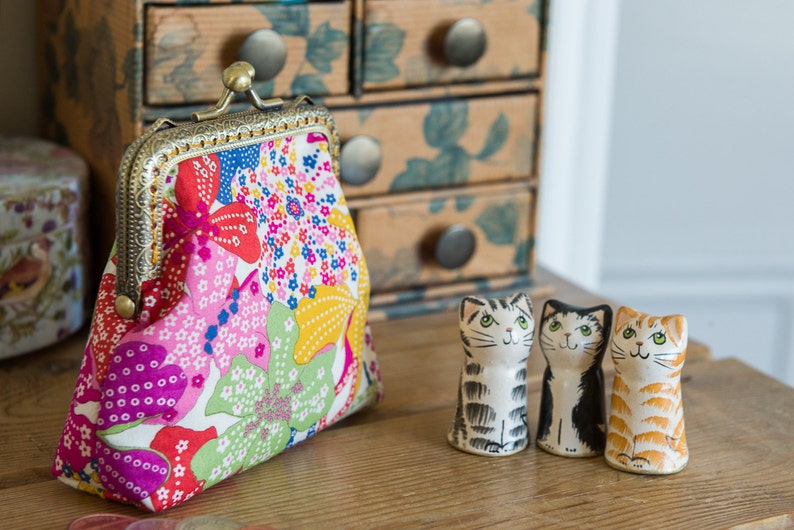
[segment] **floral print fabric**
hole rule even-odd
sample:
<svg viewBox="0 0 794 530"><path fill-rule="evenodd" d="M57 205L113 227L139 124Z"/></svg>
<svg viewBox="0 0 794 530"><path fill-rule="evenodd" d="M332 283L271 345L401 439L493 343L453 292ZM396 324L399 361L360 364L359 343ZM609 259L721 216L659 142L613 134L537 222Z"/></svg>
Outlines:
<svg viewBox="0 0 794 530"><path fill-rule="evenodd" d="M142 311L136 320L124 320L115 313L115 256L111 256L100 284L93 324L72 402L53 466L54 475L76 488L153 511L169 508L226 478L262 462L381 397L382 389L367 321L369 282L365 262L339 185L332 168L327 139L323 134L307 133L191 158L174 165L167 175L164 204L162 275L142 285Z"/></svg>

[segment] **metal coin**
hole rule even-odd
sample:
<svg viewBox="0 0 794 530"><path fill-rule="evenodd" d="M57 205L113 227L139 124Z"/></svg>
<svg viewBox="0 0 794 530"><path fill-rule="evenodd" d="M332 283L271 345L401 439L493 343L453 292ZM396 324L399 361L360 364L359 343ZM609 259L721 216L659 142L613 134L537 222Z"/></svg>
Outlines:
<svg viewBox="0 0 794 530"><path fill-rule="evenodd" d="M184 519L175 526L174 530L240 530L246 525L228 518L213 516L197 516Z"/></svg>
<svg viewBox="0 0 794 530"><path fill-rule="evenodd" d="M125 530L174 530L178 522L177 520L165 518L151 518L147 519L141 519L127 526Z"/></svg>
<svg viewBox="0 0 794 530"><path fill-rule="evenodd" d="M113 514L91 514L79 518L73 521L68 528L70 530L124 530L132 523L139 521L136 517Z"/></svg>

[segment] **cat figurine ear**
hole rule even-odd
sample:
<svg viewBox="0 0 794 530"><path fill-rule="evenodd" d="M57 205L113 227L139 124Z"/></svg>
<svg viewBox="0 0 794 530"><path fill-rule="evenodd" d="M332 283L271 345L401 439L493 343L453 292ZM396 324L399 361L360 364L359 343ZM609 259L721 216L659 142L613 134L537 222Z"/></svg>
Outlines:
<svg viewBox="0 0 794 530"><path fill-rule="evenodd" d="M549 300L544 306L539 331L540 346L547 363L543 379L537 445L550 453L572 457L591 457L603 454L605 439L605 408L603 374L601 363L607 347L612 318L612 310L607 304L588 308L574 306L555 300Z"/></svg>
<svg viewBox="0 0 794 530"><path fill-rule="evenodd" d="M681 315L653 316L622 306L618 311L611 343L611 355L616 369L607 434L605 457L609 465L621 470L641 474L668 474L680 471L688 463L689 453L686 441L681 386L681 375L686 355L688 331L686 318Z"/></svg>
<svg viewBox="0 0 794 530"><path fill-rule="evenodd" d="M488 456L506 456L522 450L528 445L529 433L526 414L527 396L527 364L535 330L531 300L523 292L499 299L467 297L461 301L459 314L461 339L465 359L461 369L456 412L447 436L449 443L461 451Z"/></svg>

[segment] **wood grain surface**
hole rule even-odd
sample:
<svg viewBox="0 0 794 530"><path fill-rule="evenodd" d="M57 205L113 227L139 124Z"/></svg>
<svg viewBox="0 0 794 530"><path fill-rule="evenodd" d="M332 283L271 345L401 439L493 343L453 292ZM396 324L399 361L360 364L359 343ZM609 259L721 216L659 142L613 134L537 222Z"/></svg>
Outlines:
<svg viewBox="0 0 794 530"><path fill-rule="evenodd" d="M682 380L691 460L683 472L668 476L635 476L608 467L602 458L570 459L551 455L534 446L504 459L480 457L457 451L446 442L445 433L453 416L458 372L462 360L454 311L418 317L379 322L373 328L387 394L384 402L292 448L256 468L224 482L163 515L178 519L199 515L222 515L250 524L266 524L276 528L533 527L622 528L722 528L747 524L751 528L771 528L786 524L794 502L794 391L734 360L714 361L707 347L691 343ZM49 476L49 466L66 413L85 339L84 333L46 350L0 363L0 528L66 528L71 520L89 513L114 513L152 517L132 507L115 504L68 488ZM543 362L539 348L530 355L528 404L531 434L536 432ZM555 287L553 295L574 304L593 304L605 301L539 269L539 278ZM607 388L613 371L606 362ZM532 300L538 312L544 299Z"/></svg>

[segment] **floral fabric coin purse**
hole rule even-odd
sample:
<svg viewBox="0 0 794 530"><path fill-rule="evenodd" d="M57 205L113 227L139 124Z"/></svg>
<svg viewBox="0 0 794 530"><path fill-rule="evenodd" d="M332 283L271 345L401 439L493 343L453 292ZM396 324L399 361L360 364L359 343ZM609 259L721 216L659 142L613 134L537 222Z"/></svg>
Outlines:
<svg viewBox="0 0 794 530"><path fill-rule="evenodd" d="M161 119L127 149L119 171L116 244L100 282L92 325L68 416L55 456L53 475L75 488L158 512L178 504L220 481L272 457L335 422L380 399L383 391L367 322L369 283L365 261L337 177L338 137L329 111L303 98L288 103L277 100L262 101L250 87L254 70L246 63L235 63L224 72L225 92L215 109L193 114L194 123L177 126ZM236 91L245 92L255 109L231 115L224 114Z"/></svg>

